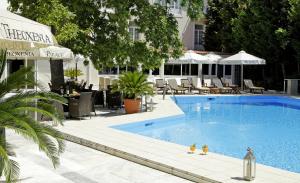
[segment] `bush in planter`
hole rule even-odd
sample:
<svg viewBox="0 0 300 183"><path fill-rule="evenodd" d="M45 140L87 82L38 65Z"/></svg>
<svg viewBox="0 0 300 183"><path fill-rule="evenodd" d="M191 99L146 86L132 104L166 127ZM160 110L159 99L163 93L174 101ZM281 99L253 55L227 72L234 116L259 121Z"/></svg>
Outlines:
<svg viewBox="0 0 300 183"><path fill-rule="evenodd" d="M139 111L140 107L140 97L144 95L153 95L153 87L151 87L151 83L147 81L147 77L145 74L138 72L129 72L125 73L120 76L118 81L114 84L112 88L112 92L120 92L123 94L124 102L126 113L134 113Z"/></svg>

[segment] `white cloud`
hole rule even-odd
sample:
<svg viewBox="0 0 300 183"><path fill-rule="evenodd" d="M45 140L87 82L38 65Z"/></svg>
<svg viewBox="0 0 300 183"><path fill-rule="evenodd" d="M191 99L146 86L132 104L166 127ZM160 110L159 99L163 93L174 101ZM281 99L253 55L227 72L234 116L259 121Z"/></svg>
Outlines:
<svg viewBox="0 0 300 183"><path fill-rule="evenodd" d="M8 5L8 4L7 0L0 0L0 9L7 9Z"/></svg>

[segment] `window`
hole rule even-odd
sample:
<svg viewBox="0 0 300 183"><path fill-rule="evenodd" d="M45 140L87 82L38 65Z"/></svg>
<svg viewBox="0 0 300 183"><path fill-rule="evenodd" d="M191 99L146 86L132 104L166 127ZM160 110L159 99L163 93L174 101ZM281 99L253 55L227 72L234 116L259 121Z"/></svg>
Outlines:
<svg viewBox="0 0 300 183"><path fill-rule="evenodd" d="M171 0L169 5L171 13L176 14L181 14L181 9L180 0Z"/></svg>
<svg viewBox="0 0 300 183"><path fill-rule="evenodd" d="M159 68L157 68L152 71L152 75L159 75Z"/></svg>
<svg viewBox="0 0 300 183"><path fill-rule="evenodd" d="M216 75L216 64L212 64L211 70L212 68L211 75Z"/></svg>
<svg viewBox="0 0 300 183"><path fill-rule="evenodd" d="M166 4L166 0L155 0L154 3L159 4L163 6L167 5Z"/></svg>
<svg viewBox="0 0 300 183"><path fill-rule="evenodd" d="M139 35L139 31L138 27L129 27L129 33L130 39L134 40L135 41L140 39Z"/></svg>
<svg viewBox="0 0 300 183"><path fill-rule="evenodd" d="M209 65L207 64L203 64L202 67L202 74L204 75L208 75L209 73Z"/></svg>
<svg viewBox="0 0 300 183"><path fill-rule="evenodd" d="M8 73L11 74L19 70L24 67L24 61L22 60L8 60L7 63L8 67L7 65L8 69Z"/></svg>
<svg viewBox="0 0 300 183"><path fill-rule="evenodd" d="M189 75L189 64L182 64L182 75Z"/></svg>
<svg viewBox="0 0 300 183"><path fill-rule="evenodd" d="M99 75L112 74L112 75L117 74L117 67L111 67L113 68L105 67L100 70L98 72Z"/></svg>
<svg viewBox="0 0 300 183"><path fill-rule="evenodd" d="M225 65L225 75L231 75L231 65Z"/></svg>
<svg viewBox="0 0 300 183"><path fill-rule="evenodd" d="M167 5L167 1L165 0L155 0L154 3L159 4L163 6L167 6L166 5L171 9L169 9L171 13L176 14L181 14L181 9L180 0L170 0L170 1Z"/></svg>
<svg viewBox="0 0 300 183"><path fill-rule="evenodd" d="M164 71L165 75L181 75L181 66L178 64L166 64L164 67Z"/></svg>
<svg viewBox="0 0 300 183"><path fill-rule="evenodd" d="M204 50L204 25L195 25L194 38L194 49L197 50Z"/></svg>
<svg viewBox="0 0 300 183"><path fill-rule="evenodd" d="M198 76L198 64L191 64L191 75L194 75Z"/></svg>

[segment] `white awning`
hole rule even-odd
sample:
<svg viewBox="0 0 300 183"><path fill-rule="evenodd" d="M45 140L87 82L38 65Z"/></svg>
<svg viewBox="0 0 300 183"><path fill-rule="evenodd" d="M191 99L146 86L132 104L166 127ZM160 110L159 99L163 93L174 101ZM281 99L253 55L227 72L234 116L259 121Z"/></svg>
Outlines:
<svg viewBox="0 0 300 183"><path fill-rule="evenodd" d="M39 53L41 58L50 58L54 60L61 60L59 59L66 60L74 60L74 56L72 51L70 49L62 47L52 46L48 46L50 47L41 48L39 49Z"/></svg>
<svg viewBox="0 0 300 183"><path fill-rule="evenodd" d="M35 47L39 48L42 47L46 47L52 45L56 45L57 43L53 35L52 35L50 27L31 20L15 14L5 10L0 10L0 48L4 49L15 50L26 50L31 48L31 43L34 43Z"/></svg>
<svg viewBox="0 0 300 183"><path fill-rule="evenodd" d="M236 54L226 58L219 61L219 64L226 65L262 65L266 64L266 61L263 59L252 55L247 53L244 51L240 51L240 52Z"/></svg>
<svg viewBox="0 0 300 183"><path fill-rule="evenodd" d="M48 47L36 49L28 50L29 51L19 50L8 50L7 53L7 58L10 59L25 59L23 58L32 59L42 59L65 60L73 60L74 58L73 52L70 49L62 47L54 46L48 46Z"/></svg>

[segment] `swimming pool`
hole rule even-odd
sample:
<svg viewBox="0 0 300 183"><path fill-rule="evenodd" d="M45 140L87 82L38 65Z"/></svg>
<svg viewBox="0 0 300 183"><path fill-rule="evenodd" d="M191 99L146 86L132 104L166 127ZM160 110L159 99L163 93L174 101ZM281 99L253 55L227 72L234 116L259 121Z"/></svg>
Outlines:
<svg viewBox="0 0 300 183"><path fill-rule="evenodd" d="M170 117L117 126L113 126L113 128L138 134L162 140L187 146L196 143L199 149L204 143L209 146L210 151L242 159L246 152L247 147L251 147L254 151L257 161L263 164L296 172L300 172L300 100L287 97L269 96L188 96L178 97L172 98L184 112L184 115Z"/></svg>

